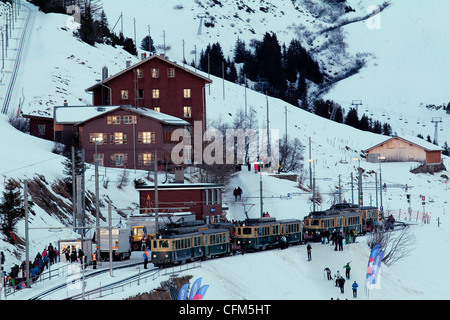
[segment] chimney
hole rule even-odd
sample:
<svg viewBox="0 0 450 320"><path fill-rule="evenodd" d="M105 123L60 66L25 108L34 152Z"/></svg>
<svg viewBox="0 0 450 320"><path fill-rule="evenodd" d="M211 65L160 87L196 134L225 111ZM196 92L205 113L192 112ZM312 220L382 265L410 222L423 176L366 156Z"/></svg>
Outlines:
<svg viewBox="0 0 450 320"><path fill-rule="evenodd" d="M107 77L108 79L108 69L105 65L102 70L102 81L104 81Z"/></svg>
<svg viewBox="0 0 450 320"><path fill-rule="evenodd" d="M67 100L64 100L63 106L68 106Z"/></svg>
<svg viewBox="0 0 450 320"><path fill-rule="evenodd" d="M131 66L131 62L132 61L128 60L126 62L126 68L129 68Z"/></svg>
<svg viewBox="0 0 450 320"><path fill-rule="evenodd" d="M141 53L141 60L145 60L147 56L147 54L145 53Z"/></svg>

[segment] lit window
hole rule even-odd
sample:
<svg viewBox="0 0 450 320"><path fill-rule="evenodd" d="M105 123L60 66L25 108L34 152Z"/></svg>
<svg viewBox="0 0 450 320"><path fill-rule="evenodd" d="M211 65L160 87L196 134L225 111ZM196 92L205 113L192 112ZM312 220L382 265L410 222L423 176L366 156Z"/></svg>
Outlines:
<svg viewBox="0 0 450 320"><path fill-rule="evenodd" d="M107 124L120 124L121 117L119 116L108 116L107 119Z"/></svg>
<svg viewBox="0 0 450 320"><path fill-rule="evenodd" d="M143 166L148 166L152 163L153 157L153 153L139 153L138 156L138 165Z"/></svg>
<svg viewBox="0 0 450 320"><path fill-rule="evenodd" d="M183 97L186 98L191 98L191 89L183 89Z"/></svg>
<svg viewBox="0 0 450 320"><path fill-rule="evenodd" d="M184 106L183 109L183 117L187 118L191 118L192 116L192 107L188 106Z"/></svg>
<svg viewBox="0 0 450 320"><path fill-rule="evenodd" d="M152 78L159 78L159 69L157 68L152 68L151 70Z"/></svg>
<svg viewBox="0 0 450 320"><path fill-rule="evenodd" d="M124 144L124 134L121 132L115 132L114 135L114 144Z"/></svg>
<svg viewBox="0 0 450 320"><path fill-rule="evenodd" d="M136 74L137 78L143 78L144 74L143 76L143 70L141 69L136 69Z"/></svg>
<svg viewBox="0 0 450 320"><path fill-rule="evenodd" d="M156 142L156 137L155 132L138 132L138 143L145 144L151 144Z"/></svg>
<svg viewBox="0 0 450 320"><path fill-rule="evenodd" d="M160 97L160 90L158 89L152 89L152 98L155 99L159 99Z"/></svg>
<svg viewBox="0 0 450 320"><path fill-rule="evenodd" d="M129 98L128 90L121 90L121 99L124 100L128 100Z"/></svg>
<svg viewBox="0 0 450 320"><path fill-rule="evenodd" d="M153 107L153 109L154 111L161 112L160 107Z"/></svg>
<svg viewBox="0 0 450 320"><path fill-rule="evenodd" d="M105 143L106 143L106 134L102 133L90 133L89 137L90 139L90 144L94 144L101 145Z"/></svg>

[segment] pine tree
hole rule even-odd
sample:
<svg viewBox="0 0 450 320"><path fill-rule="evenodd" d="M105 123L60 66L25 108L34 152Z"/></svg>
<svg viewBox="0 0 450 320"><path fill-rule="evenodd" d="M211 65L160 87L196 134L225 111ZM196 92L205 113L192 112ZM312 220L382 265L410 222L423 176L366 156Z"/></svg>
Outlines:
<svg viewBox="0 0 450 320"><path fill-rule="evenodd" d="M25 217L25 211L23 197L21 190L20 184L16 181L12 179L8 179L3 192L2 201L0 205L1 230L5 235L9 236L9 234L16 231L15 228L16 224ZM34 205L32 201L28 201L28 210L33 214L35 214L31 207Z"/></svg>
<svg viewBox="0 0 450 320"><path fill-rule="evenodd" d="M350 109L346 117L345 118L344 123L355 128L358 128L359 126L359 120L357 112L358 111L354 108L350 108Z"/></svg>
<svg viewBox="0 0 450 320"><path fill-rule="evenodd" d="M135 56L137 56L137 52L136 47L132 39L130 38L125 38L122 44L124 50Z"/></svg>
<svg viewBox="0 0 450 320"><path fill-rule="evenodd" d="M152 37L147 35L147 36L142 39L140 49L147 51L148 51L152 54L156 53L156 48L154 47L154 43Z"/></svg>

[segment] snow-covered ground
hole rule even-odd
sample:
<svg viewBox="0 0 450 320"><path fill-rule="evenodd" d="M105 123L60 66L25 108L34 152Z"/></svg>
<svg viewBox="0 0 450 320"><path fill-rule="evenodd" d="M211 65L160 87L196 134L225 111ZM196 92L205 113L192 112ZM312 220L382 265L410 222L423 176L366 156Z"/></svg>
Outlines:
<svg viewBox="0 0 450 320"><path fill-rule="evenodd" d="M356 280L360 286L358 299L449 299L448 280L445 270L450 258L446 249L449 242L449 192L444 175L449 173L413 175L408 171L418 163L393 163L371 164L361 160L364 171L364 203L376 205L377 199L374 188L375 176L367 172L381 171L388 188L383 194L383 207L397 217L404 218L408 207L405 190L400 187L389 187L408 184L413 213L422 212L421 195L426 195L426 210L432 216L430 225L417 224L411 227L415 235L414 249L408 257L391 267L381 266L381 287L370 291L370 296L364 295L364 280L369 253L364 236L359 238L357 243L346 246L343 252L334 252L331 246L314 243L311 263L306 260L306 246L235 256L202 263L202 267L189 272L194 278L203 277L203 284L210 284L204 299L236 300L247 299L310 299L351 298L350 282ZM368 60L368 65L358 74L337 84L326 96L349 108L352 99L363 99L360 109L374 111L374 118L384 121L383 114L391 116L391 125L397 133L435 135L429 119L433 116L446 116L443 111L426 111L419 103L448 103L446 48L442 39L446 27L445 2L402 1L393 3L381 13L381 29L368 29L364 22L345 26L350 52L373 52L375 57ZM92 98L84 90L100 78L101 67L108 65L111 75L124 68L126 60L138 61L122 50L100 45L92 47L82 43L72 36L73 26L66 15L42 14L28 4L33 13L32 32L26 45L15 95L16 106L20 97L26 98L22 111L51 115L53 106L61 105L65 99L72 105L90 104ZM388 138L358 130L320 118L281 101L247 90L247 108L254 109L260 127L264 128L266 121L266 105L269 105L270 128L300 139L304 147L304 167L309 168L308 158L315 159L315 175L318 187L324 198L322 209L328 208L340 177L345 200L352 201L350 174L356 175L358 162L352 159L359 156L361 151ZM259 178L263 181L264 211L277 218L302 218L310 212L309 195L296 187L297 183L262 174L244 170L235 176L225 190L224 204L229 206L228 219L245 219L243 205L234 201L232 190L239 185L243 189L250 217L259 216ZM3 155L0 159L1 191L7 178L32 179L39 173L49 182L62 178L62 157L52 153L53 143L21 133L9 126L3 114L0 118L0 149ZM223 88L222 79L212 77L211 93L206 96L208 119L231 123L238 111L245 108L244 87L226 82ZM120 170L108 169L104 174L111 180L110 188L100 188L101 197L110 197L117 208L133 207L139 200L131 182L123 191L113 185L121 174ZM76 237L73 232L54 233L46 230L31 230L31 257L51 242ZM352 261L352 279L347 282L344 296L324 278L323 268L328 267L335 273L348 261ZM34 208L37 213L32 222L32 227L59 226L63 224L38 208ZM119 299L156 288L165 277L152 282L105 299ZM104 4L111 25L115 23L119 12L123 10L126 18L132 14L112 0ZM23 259L25 255L15 258L12 245L2 242L2 248L6 256L6 270ZM184 11L191 10L192 14L181 31L187 30L197 39L198 22L195 9L185 7ZM174 43L168 57L181 62L181 41L178 50ZM107 275L88 282L89 287L110 281ZM361 12L369 6L369 1L351 1ZM449 139L447 127L438 132L440 144ZM25 291L7 299L27 299L33 295ZM129 180L146 176L146 172L130 172ZM161 10L159 25L170 25ZM25 225L22 221L18 226L18 234L23 237ZM202 39L204 44L221 39L217 37ZM139 28L142 37L146 35L147 29L145 24ZM270 30L269 17L264 15L267 26L261 30ZM88 180L87 189L94 190L94 181ZM414 41L425 40L428 45L417 46ZM308 140L311 136L312 153L308 154ZM158 30L152 25L152 33L159 34L166 29ZM427 127L416 126L419 118ZM47 299L62 299L59 293ZM115 279L128 274L116 272ZM115 211L113 217L117 223L120 218ZM287 109L287 129L285 125L285 105ZM166 32L167 40L171 37L174 32ZM94 176L91 167L86 177ZM116 17L108 6L113 4ZM194 56L189 48L189 62ZM444 156L444 164L449 165L448 158ZM137 254L132 257L138 261L141 257ZM126 31L126 36L132 36L132 31ZM225 24L221 32L230 28ZM236 42L228 39L230 46ZM437 217L442 222L438 228Z"/></svg>

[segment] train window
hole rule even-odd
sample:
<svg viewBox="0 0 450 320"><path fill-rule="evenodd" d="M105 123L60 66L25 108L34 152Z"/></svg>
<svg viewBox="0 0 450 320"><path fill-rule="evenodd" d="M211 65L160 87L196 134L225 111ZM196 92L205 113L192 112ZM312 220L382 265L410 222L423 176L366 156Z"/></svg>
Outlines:
<svg viewBox="0 0 450 320"><path fill-rule="evenodd" d="M251 235L252 233L252 228L248 227L244 228L243 229L243 234L246 235Z"/></svg>
<svg viewBox="0 0 450 320"><path fill-rule="evenodd" d="M318 219L314 219L314 221L313 219L311 225L314 226L318 226L319 224L319 220Z"/></svg>
<svg viewBox="0 0 450 320"><path fill-rule="evenodd" d="M159 248L169 248L169 244L167 240L159 240Z"/></svg>

